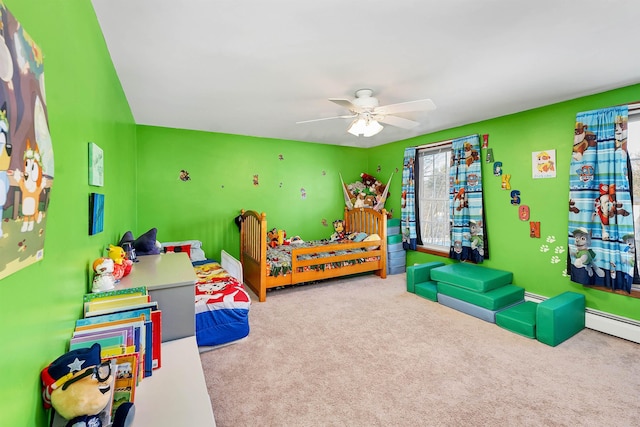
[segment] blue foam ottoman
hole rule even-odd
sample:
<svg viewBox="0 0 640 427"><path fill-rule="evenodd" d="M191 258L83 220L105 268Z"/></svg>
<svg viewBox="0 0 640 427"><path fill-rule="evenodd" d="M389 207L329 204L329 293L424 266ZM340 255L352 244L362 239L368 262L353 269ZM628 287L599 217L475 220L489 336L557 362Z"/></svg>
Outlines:
<svg viewBox="0 0 640 427"><path fill-rule="evenodd" d="M551 346L555 346L566 340L585 328L585 299L584 295L577 293L568 291L546 300L537 305L537 317L536 336L539 341Z"/></svg>

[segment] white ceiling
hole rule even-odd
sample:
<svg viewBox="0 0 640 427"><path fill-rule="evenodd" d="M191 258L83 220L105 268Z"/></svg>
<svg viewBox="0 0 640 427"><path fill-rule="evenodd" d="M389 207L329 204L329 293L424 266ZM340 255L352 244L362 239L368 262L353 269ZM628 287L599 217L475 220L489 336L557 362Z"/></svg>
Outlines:
<svg viewBox="0 0 640 427"><path fill-rule="evenodd" d="M92 0L116 69L136 122L140 124L351 146L369 147L541 106L640 82L640 0L383 0L356 1L346 0ZM348 112L327 98L353 98L356 89L372 88L381 105L430 98L438 107L430 113L404 113L403 117L421 122L420 126L409 131L389 126L372 138L356 137L346 132L350 119L338 119L302 124L298 121L342 115Z"/></svg>

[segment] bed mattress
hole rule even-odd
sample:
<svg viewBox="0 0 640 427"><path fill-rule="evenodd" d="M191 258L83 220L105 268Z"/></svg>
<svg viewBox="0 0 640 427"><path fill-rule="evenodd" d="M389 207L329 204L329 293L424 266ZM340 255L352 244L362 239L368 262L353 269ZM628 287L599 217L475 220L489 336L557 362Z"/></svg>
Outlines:
<svg viewBox="0 0 640 427"><path fill-rule="evenodd" d="M232 276L216 261L210 260L192 262L198 279L195 288L195 311L196 337L198 346L213 346L225 344L246 337L249 333L249 325L248 316L251 300L242 283Z"/></svg>

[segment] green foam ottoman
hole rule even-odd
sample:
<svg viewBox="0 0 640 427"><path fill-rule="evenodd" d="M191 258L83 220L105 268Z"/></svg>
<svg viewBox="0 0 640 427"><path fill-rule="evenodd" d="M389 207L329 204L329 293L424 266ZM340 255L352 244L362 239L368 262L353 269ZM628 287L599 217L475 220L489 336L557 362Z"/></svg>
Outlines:
<svg viewBox="0 0 640 427"><path fill-rule="evenodd" d="M510 284L482 293L474 291L454 285L442 282L438 282L438 292L492 311L499 310L508 306L524 300L524 288Z"/></svg>
<svg viewBox="0 0 640 427"><path fill-rule="evenodd" d="M427 281L429 282L424 282L416 284L415 289L415 294L427 299L438 302L438 290L436 282L432 281Z"/></svg>
<svg viewBox="0 0 640 427"><path fill-rule="evenodd" d="M546 300L537 305L537 325L536 336L539 341L551 346L555 346L566 340L585 328L585 299L584 295L568 291Z"/></svg>
<svg viewBox="0 0 640 427"><path fill-rule="evenodd" d="M431 273L431 279L440 282L450 283L477 292L486 292L511 283L512 282L513 274L509 272L485 267L469 263L455 263L433 269Z"/></svg>
<svg viewBox="0 0 640 427"><path fill-rule="evenodd" d="M406 281L407 291L411 293L416 293L416 285L424 283L435 286L435 282L432 281L430 273L433 269L445 265L441 262L431 262L427 263L421 264L406 267ZM429 288L431 286L426 286L423 288ZM427 289L427 293L429 293L428 289ZM424 291L425 289L420 289Z"/></svg>
<svg viewBox="0 0 640 427"><path fill-rule="evenodd" d="M499 326L510 331L529 338L536 339L536 315L537 303L530 301L526 301L496 313L495 319L495 323Z"/></svg>

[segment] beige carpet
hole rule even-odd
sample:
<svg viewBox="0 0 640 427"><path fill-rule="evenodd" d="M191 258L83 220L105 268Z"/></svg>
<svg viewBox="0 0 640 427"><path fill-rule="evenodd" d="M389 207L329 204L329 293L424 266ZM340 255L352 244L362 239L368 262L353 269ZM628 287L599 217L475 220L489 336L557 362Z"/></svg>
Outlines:
<svg viewBox="0 0 640 427"><path fill-rule="evenodd" d="M251 334L241 342L200 354L218 427L275 426L640 426L640 345L586 329L555 348L517 335L499 327L406 292L405 274L382 280L372 275L268 292L266 303L253 302L250 314Z"/></svg>

